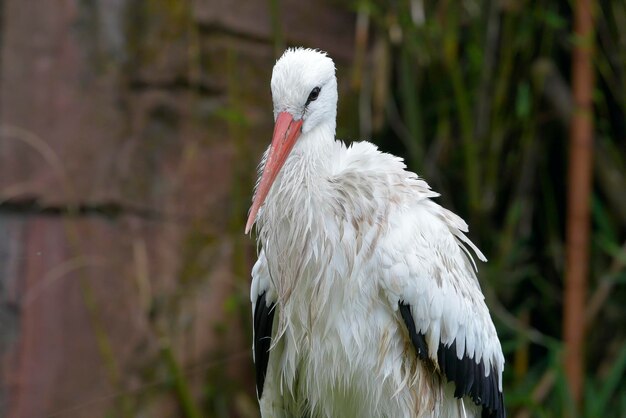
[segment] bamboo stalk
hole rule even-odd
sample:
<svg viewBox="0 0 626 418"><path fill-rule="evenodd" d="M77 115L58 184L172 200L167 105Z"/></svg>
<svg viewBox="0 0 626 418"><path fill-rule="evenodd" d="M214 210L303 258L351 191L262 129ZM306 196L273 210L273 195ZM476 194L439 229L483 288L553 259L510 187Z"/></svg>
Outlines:
<svg viewBox="0 0 626 418"><path fill-rule="evenodd" d="M593 127L592 102L593 82L592 49L593 41L593 0L577 0L575 4L575 13L574 30L576 40L573 53L573 91L575 110L570 127L570 145L568 183L567 256L565 275L564 324L565 354L565 371L572 397L579 406L581 402L584 380L584 367L585 305L587 285L589 251L590 201L592 182Z"/></svg>
<svg viewBox="0 0 626 418"><path fill-rule="evenodd" d="M281 56L286 44L282 26L281 23L281 13L280 4L279 0L269 0L270 18L271 31L275 57L278 58Z"/></svg>

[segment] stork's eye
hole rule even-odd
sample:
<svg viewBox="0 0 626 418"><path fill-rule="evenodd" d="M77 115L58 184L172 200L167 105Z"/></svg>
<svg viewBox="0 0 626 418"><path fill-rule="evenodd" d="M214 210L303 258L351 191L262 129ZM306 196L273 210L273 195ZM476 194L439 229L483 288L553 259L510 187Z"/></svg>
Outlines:
<svg viewBox="0 0 626 418"><path fill-rule="evenodd" d="M315 87L311 92L308 97L307 102L306 100L305 106L306 106L313 101L315 101L318 97L320 92L320 88L319 87Z"/></svg>

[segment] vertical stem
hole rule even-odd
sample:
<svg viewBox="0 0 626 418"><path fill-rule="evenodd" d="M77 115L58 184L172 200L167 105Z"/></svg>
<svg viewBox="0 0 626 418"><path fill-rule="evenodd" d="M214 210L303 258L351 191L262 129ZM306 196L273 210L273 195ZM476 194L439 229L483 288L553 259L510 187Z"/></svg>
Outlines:
<svg viewBox="0 0 626 418"><path fill-rule="evenodd" d="M424 146L423 139L422 114L415 84L416 78L416 74L419 70L412 64L410 53L405 46L401 49L399 74L401 91L400 94L402 102L404 119L411 137L406 144L412 161L412 166L419 168L423 167L424 162L422 158Z"/></svg>
<svg viewBox="0 0 626 418"><path fill-rule="evenodd" d="M358 7L357 18L355 30L355 40L352 78L351 85L354 90L360 90L362 83L369 36L369 29L370 23L369 12L367 4L363 1L361 1Z"/></svg>
<svg viewBox="0 0 626 418"><path fill-rule="evenodd" d="M472 120L471 116L470 103L459 62L455 61L449 68L451 80L455 98L455 103L460 125L463 146L465 165L465 172L467 189L470 205L470 214L476 214L480 209L479 180L479 172L476 164L477 158L477 153L475 141L473 134Z"/></svg>
<svg viewBox="0 0 626 418"><path fill-rule="evenodd" d="M490 136L490 142L485 155L485 169L486 173L483 178L485 190L494 192L500 189L500 173L502 169L502 150L506 133L510 126L510 119L507 114L509 108L505 103L510 84L513 79L512 74L515 67L516 48L513 47L515 35L519 31L513 13L504 11L502 18L499 40L499 45L497 53L497 68L494 72L492 105L490 105L491 113L489 130Z"/></svg>
<svg viewBox="0 0 626 418"><path fill-rule="evenodd" d="M108 375L109 381L114 388L122 393L118 402L118 413L123 417L132 417L132 404L130 399L125 393L119 366L105 326L102 320L102 316L101 311L96 299L93 288L86 274L82 271L79 279L79 283L82 299L88 314L99 352L103 362L103 365ZM80 235L76 222L76 207L68 205L68 218L64 222L66 227L68 244L71 252L77 256L81 254ZM68 191L71 186L67 185Z"/></svg>
<svg viewBox="0 0 626 418"><path fill-rule="evenodd" d="M479 173L477 163L477 151L475 142L470 100L464 78L462 68L463 64L459 58L459 34L460 30L457 11L450 10L446 23L448 27L444 42L444 50L445 62L449 73L461 133L465 167L465 179L468 196L470 217L473 219L480 210L479 181Z"/></svg>
<svg viewBox="0 0 626 418"><path fill-rule="evenodd" d="M592 96L594 79L592 62L593 44L593 0L576 0L574 29L576 40L573 53L573 91L575 110L570 126L570 139L567 235L567 258L565 284L564 323L565 353L565 370L573 399L580 405L582 396L584 377L584 317L587 286L590 218L589 220L592 171L593 134Z"/></svg>
<svg viewBox="0 0 626 418"><path fill-rule="evenodd" d="M285 48L285 41L281 21L280 4L280 0L268 0L270 8L271 27L274 50L274 54L276 58L280 57L282 53Z"/></svg>
<svg viewBox="0 0 626 418"><path fill-rule="evenodd" d="M170 342L166 341L164 337L162 337L163 343L161 350L162 355L171 375L183 416L186 418L201 418L202 414L194 402L191 390L179 365L170 346Z"/></svg>
<svg viewBox="0 0 626 418"><path fill-rule="evenodd" d="M498 41L500 37L500 28L499 7L495 1L487 0L486 20L486 25L484 39L484 54L477 101L474 111L475 118L474 133L474 137L478 140L483 141L486 137L488 133L491 116L491 106L493 102L489 99L493 96L493 84L496 67L495 63L498 52Z"/></svg>

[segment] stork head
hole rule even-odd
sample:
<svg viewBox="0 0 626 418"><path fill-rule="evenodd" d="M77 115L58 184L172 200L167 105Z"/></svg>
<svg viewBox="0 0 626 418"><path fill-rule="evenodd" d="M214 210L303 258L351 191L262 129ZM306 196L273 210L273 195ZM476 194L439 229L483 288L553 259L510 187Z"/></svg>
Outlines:
<svg viewBox="0 0 626 418"><path fill-rule="evenodd" d="M286 50L282 56L275 65L272 73L271 86L275 120L277 121L281 113L288 113L294 121L302 123L301 130L304 135L321 124L336 124L337 87L334 62L325 53L311 49L296 48Z"/></svg>
<svg viewBox="0 0 626 418"><path fill-rule="evenodd" d="M325 53L313 49L293 48L285 51L281 58L275 64L272 75L271 84L275 125L272 141L247 222L245 232L248 233L254 223L256 216L277 176L299 138L322 126L335 130L337 98L337 87L334 63Z"/></svg>

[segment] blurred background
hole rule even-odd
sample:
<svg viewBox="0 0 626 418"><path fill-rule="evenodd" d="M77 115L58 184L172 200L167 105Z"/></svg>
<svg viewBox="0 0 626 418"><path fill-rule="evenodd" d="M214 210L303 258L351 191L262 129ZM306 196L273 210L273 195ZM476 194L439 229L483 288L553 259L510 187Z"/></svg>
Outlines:
<svg viewBox="0 0 626 418"><path fill-rule="evenodd" d="M273 123L269 82L273 64L287 46L299 45L327 50L337 64L340 92L337 136L345 140L370 139L384 150L404 156L408 165L442 195L437 201L468 220L471 237L489 258L478 273L508 361L503 380L510 417L626 417L626 1L597 1L581 15L592 17L595 28L589 37L574 34L576 1L486 0L332 0L301 2L294 0L0 0L0 416L14 418L73 417L258 417L251 357L249 273L256 256L254 242L242 233L260 155L269 142ZM574 262L588 260L587 282L572 309L575 328L586 331L570 356L564 355L568 188L579 190L576 175L587 171L569 163L571 128L577 115L592 123L593 146L582 146L580 156L593 159L592 189L582 200L590 205L591 232L581 256L569 257ZM590 108L576 111L575 49L592 50L591 76L580 80L592 100ZM585 230L584 216L570 224L570 231ZM582 378L568 369L580 365Z"/></svg>

